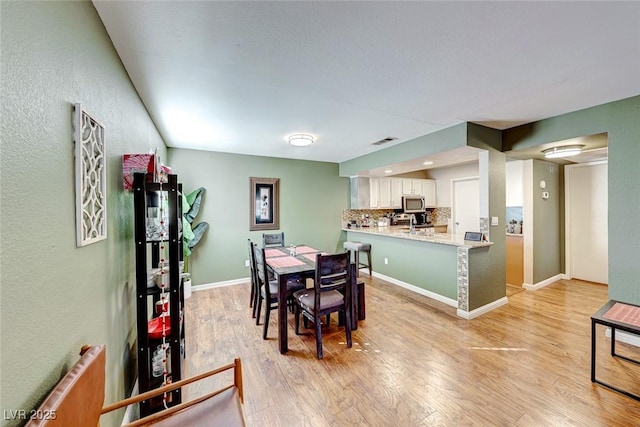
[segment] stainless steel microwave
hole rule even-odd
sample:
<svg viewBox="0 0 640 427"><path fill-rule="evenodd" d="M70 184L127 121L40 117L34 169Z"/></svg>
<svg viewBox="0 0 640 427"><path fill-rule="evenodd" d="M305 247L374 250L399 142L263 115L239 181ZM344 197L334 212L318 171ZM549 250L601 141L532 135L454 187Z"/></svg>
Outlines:
<svg viewBox="0 0 640 427"><path fill-rule="evenodd" d="M422 196L402 196L402 206L404 213L423 213L426 211L426 207L425 198Z"/></svg>

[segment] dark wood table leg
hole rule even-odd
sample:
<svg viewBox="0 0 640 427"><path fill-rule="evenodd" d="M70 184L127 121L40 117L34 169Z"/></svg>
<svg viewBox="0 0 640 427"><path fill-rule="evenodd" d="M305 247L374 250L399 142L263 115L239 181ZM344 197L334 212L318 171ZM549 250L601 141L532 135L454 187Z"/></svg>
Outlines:
<svg viewBox="0 0 640 427"><path fill-rule="evenodd" d="M591 337L591 382L596 382L596 322L592 318L591 332L592 336Z"/></svg>
<svg viewBox="0 0 640 427"><path fill-rule="evenodd" d="M358 330L358 317L359 319L357 308L358 308L357 301L357 268L358 268L357 264L350 264L351 272L351 293L350 291L351 314L352 330Z"/></svg>
<svg viewBox="0 0 640 427"><path fill-rule="evenodd" d="M611 356L616 356L615 351L615 343L616 339L615 334L616 328L612 327L610 328L611 332Z"/></svg>
<svg viewBox="0 0 640 427"><path fill-rule="evenodd" d="M287 334L288 330L287 325L287 302L286 289L287 275L279 275L278 280L279 284L278 285L278 336L280 351L281 354L285 354L288 350L288 338Z"/></svg>

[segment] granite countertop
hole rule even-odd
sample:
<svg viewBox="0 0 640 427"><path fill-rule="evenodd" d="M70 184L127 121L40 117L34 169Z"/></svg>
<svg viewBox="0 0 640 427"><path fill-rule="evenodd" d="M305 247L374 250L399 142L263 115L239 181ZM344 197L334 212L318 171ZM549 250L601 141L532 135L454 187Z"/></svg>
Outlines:
<svg viewBox="0 0 640 427"><path fill-rule="evenodd" d="M479 242L467 241L461 236L445 233L431 233L428 231L433 229L417 229L412 235L408 231L408 226L389 226L385 227L367 227L349 228L343 227L343 231L362 233L411 240L461 247L473 248L491 246L494 242Z"/></svg>

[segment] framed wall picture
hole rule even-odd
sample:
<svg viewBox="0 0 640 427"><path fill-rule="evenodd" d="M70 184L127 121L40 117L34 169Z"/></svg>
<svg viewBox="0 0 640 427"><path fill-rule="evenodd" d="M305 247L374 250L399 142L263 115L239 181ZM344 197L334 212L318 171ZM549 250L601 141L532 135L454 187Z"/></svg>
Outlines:
<svg viewBox="0 0 640 427"><path fill-rule="evenodd" d="M265 230L274 230L279 229L279 178L262 178L250 177L250 231Z"/></svg>

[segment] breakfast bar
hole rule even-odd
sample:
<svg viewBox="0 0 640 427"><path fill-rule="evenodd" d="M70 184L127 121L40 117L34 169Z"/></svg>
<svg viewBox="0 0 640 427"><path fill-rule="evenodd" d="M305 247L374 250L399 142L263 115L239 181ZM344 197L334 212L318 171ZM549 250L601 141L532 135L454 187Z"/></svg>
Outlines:
<svg viewBox="0 0 640 427"><path fill-rule="evenodd" d="M458 235L443 233L434 233L429 229L414 229L404 226L370 227L350 227L346 226L342 229L347 241L357 241L370 244L375 276L457 308L458 317L471 318L506 303L506 294L504 278L496 281L489 252L493 243L489 241L469 241Z"/></svg>

